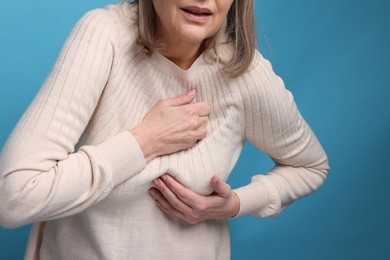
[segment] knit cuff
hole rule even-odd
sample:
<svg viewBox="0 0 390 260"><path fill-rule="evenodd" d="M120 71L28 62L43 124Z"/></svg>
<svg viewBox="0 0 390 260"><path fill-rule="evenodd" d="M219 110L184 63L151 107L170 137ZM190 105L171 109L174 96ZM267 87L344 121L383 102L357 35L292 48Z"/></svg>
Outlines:
<svg viewBox="0 0 390 260"><path fill-rule="evenodd" d="M132 134L128 131L125 131L107 140L96 146L97 151L110 168L112 173L112 183L114 187L117 185L130 178L145 168L146 164L145 158L143 153L138 143Z"/></svg>
<svg viewBox="0 0 390 260"><path fill-rule="evenodd" d="M238 213L235 218L247 215L251 215L255 217L263 218L271 216L277 216L281 208L281 203L279 197L274 188L272 188L273 185L266 179L266 175L261 181L255 181L246 186L234 190L240 200L240 209Z"/></svg>

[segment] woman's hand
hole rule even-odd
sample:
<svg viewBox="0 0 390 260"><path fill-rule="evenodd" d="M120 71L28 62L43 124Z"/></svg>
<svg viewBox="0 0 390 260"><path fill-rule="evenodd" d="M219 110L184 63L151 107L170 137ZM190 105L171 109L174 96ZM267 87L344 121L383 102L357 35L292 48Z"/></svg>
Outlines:
<svg viewBox="0 0 390 260"><path fill-rule="evenodd" d="M152 181L152 183L157 187L149 189L149 194L154 198L158 207L167 215L179 218L191 224L195 224L202 221L210 219L221 219L230 218L236 216L240 208L240 202L238 196L233 192L228 184L222 181L216 176L212 177L211 182L214 192L208 196L202 196L188 189L168 174L166 174Z"/></svg>
<svg viewBox="0 0 390 260"><path fill-rule="evenodd" d="M149 111L140 125L130 130L138 142L143 152L147 162L158 156L164 155L191 148L197 141L203 139L207 133L207 125L210 109L208 105L204 103L197 103L191 104L195 96L195 89L184 94L173 98L161 100L155 104L153 108Z"/></svg>

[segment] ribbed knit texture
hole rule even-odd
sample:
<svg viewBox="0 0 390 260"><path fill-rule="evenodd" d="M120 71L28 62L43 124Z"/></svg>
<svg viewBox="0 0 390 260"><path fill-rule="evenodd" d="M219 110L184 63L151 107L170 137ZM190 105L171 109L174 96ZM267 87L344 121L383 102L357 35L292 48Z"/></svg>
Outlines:
<svg viewBox="0 0 390 260"><path fill-rule="evenodd" d="M225 181L234 167L246 139L275 160L276 167L266 175L257 173L248 185L235 190L240 199L241 207L237 217L250 214L256 217L276 216L292 202L316 190L325 180L328 168L326 155L316 138L297 110L292 95L285 88L283 82L273 71L270 63L257 52L252 65L246 74L234 79L224 77L218 64L207 62L201 55L189 70L182 70L156 51L150 58L136 42L137 28L134 24L135 6L124 2L88 12L77 24L68 39L54 67L43 86L7 141L0 157L0 225L17 226L34 222L25 259L230 259L230 247L228 227L226 220L212 220L193 225L165 216L157 207L147 192L153 179L168 172L185 185L201 194L211 194L210 178L217 173ZM207 137L188 150L156 158L146 165L140 146L128 130L140 123L145 115L158 100L182 94L192 88L196 88L196 102L206 102L211 108Z"/></svg>

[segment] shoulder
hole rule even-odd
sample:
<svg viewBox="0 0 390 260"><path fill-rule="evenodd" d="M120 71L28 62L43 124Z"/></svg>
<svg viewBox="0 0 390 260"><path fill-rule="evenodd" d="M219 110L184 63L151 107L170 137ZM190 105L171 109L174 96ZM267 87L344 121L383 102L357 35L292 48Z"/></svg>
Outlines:
<svg viewBox="0 0 390 260"><path fill-rule="evenodd" d="M270 61L263 56L258 50L255 50L254 56L250 66L248 69L247 74L254 76L258 78L267 77L272 77L276 76L276 74Z"/></svg>
<svg viewBox="0 0 390 260"><path fill-rule="evenodd" d="M287 102L291 102L292 98L291 92L286 89L284 82L275 72L270 61L264 57L259 51L256 51L251 65L247 72L240 76L240 92L242 93L244 105L245 108L250 108L251 113L258 113L267 111L270 113ZM261 108L253 111L254 107Z"/></svg>
<svg viewBox="0 0 390 260"><path fill-rule="evenodd" d="M123 25L136 25L137 13L138 8L136 3L130 3L124 0L121 0L119 3L115 4L108 5L105 7L101 9L96 9L95 11L99 12L99 10L109 16L117 23Z"/></svg>
<svg viewBox="0 0 390 260"><path fill-rule="evenodd" d="M263 56L258 50L256 50L251 64L246 73L243 74L242 77L246 78L246 81L251 83L248 87L253 91L257 92L282 91L284 90L284 83L280 76L276 74L270 61Z"/></svg>
<svg viewBox="0 0 390 260"><path fill-rule="evenodd" d="M94 9L84 14L82 18L78 22L77 26L97 28L99 32L100 31L110 32L112 34L123 32L129 33L129 31L135 31L132 25L136 24L137 11L136 4L129 3L126 1L120 1L119 3L115 4L108 5L103 8Z"/></svg>

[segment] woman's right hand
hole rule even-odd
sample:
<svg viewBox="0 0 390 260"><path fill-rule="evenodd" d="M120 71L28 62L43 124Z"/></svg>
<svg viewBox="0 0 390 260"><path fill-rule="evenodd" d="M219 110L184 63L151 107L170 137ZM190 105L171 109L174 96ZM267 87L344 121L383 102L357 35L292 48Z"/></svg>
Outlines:
<svg viewBox="0 0 390 260"><path fill-rule="evenodd" d="M207 133L207 125L210 109L208 105L204 103L195 103L191 104L195 97L195 89L176 97L162 100L156 103L150 111L146 115L141 123L129 131L134 135L144 154L146 163L158 156L164 155L191 148L197 141L203 139Z"/></svg>

